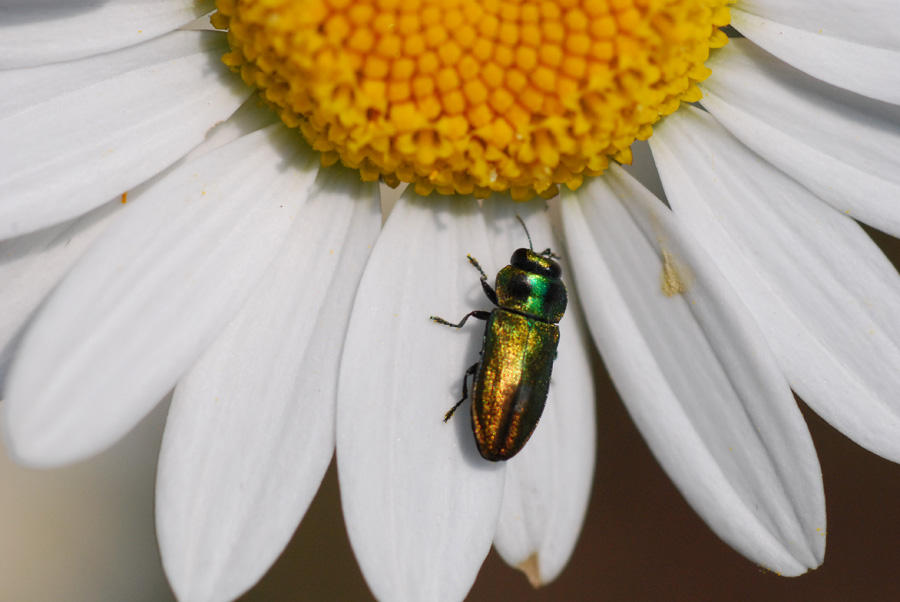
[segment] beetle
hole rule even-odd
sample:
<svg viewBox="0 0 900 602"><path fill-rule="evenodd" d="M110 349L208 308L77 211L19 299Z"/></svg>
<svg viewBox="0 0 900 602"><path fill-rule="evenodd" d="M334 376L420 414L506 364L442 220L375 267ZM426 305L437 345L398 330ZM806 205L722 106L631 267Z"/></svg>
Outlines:
<svg viewBox="0 0 900 602"><path fill-rule="evenodd" d="M491 311L474 310L454 324L436 316L429 317L432 321L458 329L471 317L486 321L480 360L468 368L463 377L462 398L444 415L444 422L448 421L457 409L468 397L467 380L472 376L472 397L471 410L472 426L480 456L491 461L508 460L522 449L538 424L546 403L553 363L556 357L559 338L558 324L567 307L567 290L561 279L562 270L550 248L540 253L534 252L530 235L521 217L516 217L525 229L530 248L519 248L511 256L510 263L497 274L494 288L487 282L487 276L476 259L468 254L467 259L480 272L482 288L487 298L497 307Z"/></svg>

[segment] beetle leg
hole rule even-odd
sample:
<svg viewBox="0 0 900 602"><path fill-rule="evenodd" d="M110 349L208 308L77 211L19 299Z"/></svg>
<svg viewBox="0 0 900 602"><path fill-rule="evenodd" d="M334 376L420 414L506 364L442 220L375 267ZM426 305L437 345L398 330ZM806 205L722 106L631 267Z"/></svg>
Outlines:
<svg viewBox="0 0 900 602"><path fill-rule="evenodd" d="M553 253L551 249L549 248L546 249L540 253L540 255L553 259L554 259L558 260L562 258Z"/></svg>
<svg viewBox="0 0 900 602"><path fill-rule="evenodd" d="M464 316L461 321L455 324L436 316L430 316L430 319L435 322L456 328L461 328L470 317L474 317L481 320L487 320L489 317L491 312L480 310L475 310Z"/></svg>
<svg viewBox="0 0 900 602"><path fill-rule="evenodd" d="M470 263L481 273L481 285L485 294L488 298L495 306L499 306L499 303L497 295L495 291L490 285L487 280L487 277L477 260L470 255L466 255Z"/></svg>
<svg viewBox="0 0 900 602"><path fill-rule="evenodd" d="M472 265L480 272L482 280L487 280L487 275L481 267L479 263L475 258L470 255L467 255L467 258Z"/></svg>
<svg viewBox="0 0 900 602"><path fill-rule="evenodd" d="M462 387L462 397L445 415L443 422L447 422L452 417L456 410L468 397L467 380L470 375L473 377L473 387L474 385L474 377L480 363L478 362L469 367L464 375Z"/></svg>
<svg viewBox="0 0 900 602"><path fill-rule="evenodd" d="M483 277L480 281L483 290L490 301L495 305L499 307L499 303L497 295L495 291L488 283Z"/></svg>

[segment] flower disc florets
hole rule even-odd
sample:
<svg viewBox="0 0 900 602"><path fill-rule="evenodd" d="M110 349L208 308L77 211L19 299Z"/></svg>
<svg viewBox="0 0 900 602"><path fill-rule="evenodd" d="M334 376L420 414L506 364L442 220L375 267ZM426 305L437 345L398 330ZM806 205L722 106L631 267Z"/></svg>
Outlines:
<svg viewBox="0 0 900 602"><path fill-rule="evenodd" d="M364 179L413 182L418 192L464 193L485 197L492 191L510 190L515 198L554 194L561 183L577 188L584 174L597 174L607 166L609 157L628 163L632 141L650 137L653 122L676 109L681 101L700 100L697 84L710 73L703 65L711 48L723 45L727 38L718 28L729 23L728 0L218 0L213 25L228 30L232 51L223 58L249 84L257 87L290 127L298 127L327 164L338 160L360 171Z"/></svg>

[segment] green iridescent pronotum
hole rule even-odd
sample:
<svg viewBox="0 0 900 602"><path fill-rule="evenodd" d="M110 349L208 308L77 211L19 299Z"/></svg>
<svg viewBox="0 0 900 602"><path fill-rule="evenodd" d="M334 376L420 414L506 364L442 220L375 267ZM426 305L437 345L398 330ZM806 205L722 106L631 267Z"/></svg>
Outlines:
<svg viewBox="0 0 900 602"><path fill-rule="evenodd" d="M487 297L497 308L492 311L472 311L455 324L431 315L433 321L456 328L461 328L470 316L487 321L481 353L481 360L470 367L463 377L462 399L446 413L444 421L449 420L455 411L468 397L467 378L473 376L471 412L473 429L480 454L489 461L508 460L521 450L532 434L544 410L559 339L558 323L567 307L567 291L561 279L561 269L550 250L535 253L526 227L529 249L521 248L514 252L508 265L498 273L494 289L488 284L485 272L472 256L467 259L481 273L481 285Z"/></svg>

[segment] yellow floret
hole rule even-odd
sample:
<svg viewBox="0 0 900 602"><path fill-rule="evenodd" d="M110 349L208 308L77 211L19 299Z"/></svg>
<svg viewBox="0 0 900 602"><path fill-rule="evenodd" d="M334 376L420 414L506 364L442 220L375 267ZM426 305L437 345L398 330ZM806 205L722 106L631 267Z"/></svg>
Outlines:
<svg viewBox="0 0 900 602"><path fill-rule="evenodd" d="M596 175L607 167L609 158L629 163L631 142L651 136L653 124L680 104L701 98L696 84L711 73L703 64L710 50L728 42L719 28L729 24L728 0L314 0L217 0L212 25L227 30L232 51L222 59L249 84L256 86L289 126L298 128L329 165L337 160L359 170L364 179L382 178L388 183L411 182L419 193L463 193L486 197L493 191L508 191L517 199L554 195L560 183L576 189L586 175Z"/></svg>

